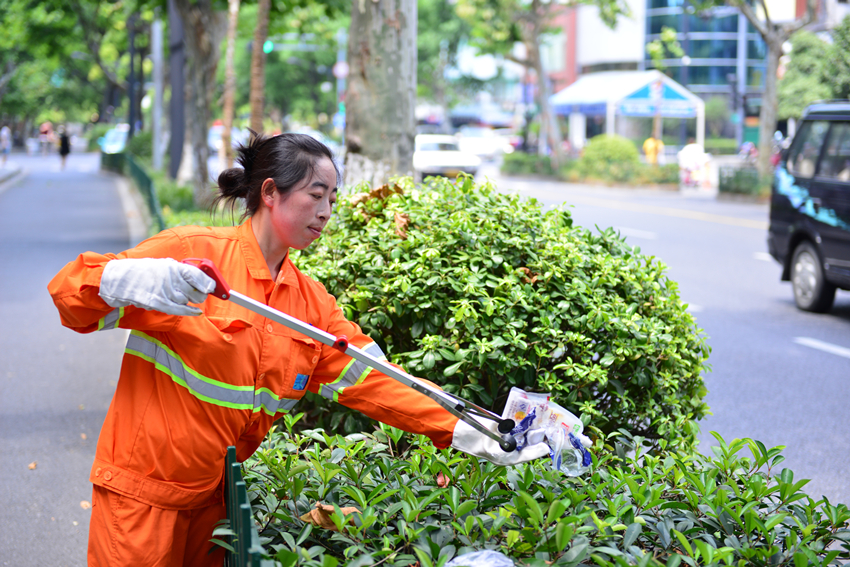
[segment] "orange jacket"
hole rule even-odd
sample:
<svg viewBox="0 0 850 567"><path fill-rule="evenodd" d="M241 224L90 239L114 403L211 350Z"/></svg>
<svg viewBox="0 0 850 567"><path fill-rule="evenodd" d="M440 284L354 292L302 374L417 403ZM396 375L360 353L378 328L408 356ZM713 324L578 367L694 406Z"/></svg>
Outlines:
<svg viewBox="0 0 850 567"><path fill-rule="evenodd" d="M255 451L277 417L291 409L307 390L335 400L380 421L411 432L428 435L437 447L449 447L457 418L425 396L327 346L321 344L228 301L207 297L199 317L179 317L133 307L112 309L98 295L101 274L106 263L114 258L208 258L218 266L231 288L333 334L348 336L350 343L380 357L381 349L355 324L346 320L333 297L318 283L299 272L287 255L276 282L272 278L248 221L237 227L218 228L184 227L167 230L118 255L86 252L64 267L48 286L65 326L82 333L118 327L132 329L124 354L119 382L99 437L91 482L161 508L190 509L221 501L219 489L228 445L236 445L239 459L244 461Z"/></svg>

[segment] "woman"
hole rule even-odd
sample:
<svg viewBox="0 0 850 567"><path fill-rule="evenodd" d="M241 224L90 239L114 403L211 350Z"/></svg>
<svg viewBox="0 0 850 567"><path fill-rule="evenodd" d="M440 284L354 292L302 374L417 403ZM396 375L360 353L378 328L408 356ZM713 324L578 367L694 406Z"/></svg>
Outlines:
<svg viewBox="0 0 850 567"><path fill-rule="evenodd" d="M321 284L301 274L289 259L289 248L304 249L320 236L331 214L340 180L330 149L307 135L285 134L270 138L257 136L238 152L241 168L226 169L219 177L219 198L233 204L244 198L247 220L237 228L181 227L165 231L120 254L84 253L64 268L48 286L66 326L83 333L120 327L132 329L126 348L119 382L102 430L90 478L94 487L89 543L89 565L222 565L223 551L209 543L214 524L225 516L222 486L226 446L236 445L239 461L254 453L276 418L291 409L307 390L323 395L385 423L430 437L437 447L451 447L504 464L514 464L549 454L545 443L515 453L503 453L493 441L459 420L430 399L345 355L227 301L207 298L215 283L196 267L179 262L186 258L208 258L216 264L231 288L333 334L347 336L351 344L381 357L381 349L348 320Z"/></svg>

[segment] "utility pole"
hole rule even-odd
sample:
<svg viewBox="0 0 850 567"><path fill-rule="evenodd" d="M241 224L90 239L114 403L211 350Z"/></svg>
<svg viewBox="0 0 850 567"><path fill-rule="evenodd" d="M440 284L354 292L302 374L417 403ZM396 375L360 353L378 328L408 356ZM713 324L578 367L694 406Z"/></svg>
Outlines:
<svg viewBox="0 0 850 567"><path fill-rule="evenodd" d="M163 135L162 120L163 94L163 31L162 22L159 16L159 8L157 8L155 18L152 24L152 49L154 92L154 102L152 116L152 139L153 143L152 154L153 170L158 171L162 170L163 160L163 148L162 139Z"/></svg>

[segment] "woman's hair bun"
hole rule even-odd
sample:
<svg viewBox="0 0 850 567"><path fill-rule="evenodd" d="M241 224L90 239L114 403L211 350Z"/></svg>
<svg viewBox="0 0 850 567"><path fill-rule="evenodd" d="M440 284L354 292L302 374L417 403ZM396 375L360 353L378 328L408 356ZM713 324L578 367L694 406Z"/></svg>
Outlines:
<svg viewBox="0 0 850 567"><path fill-rule="evenodd" d="M224 198L237 198L246 197L248 190L248 185L245 178L245 173L243 168L234 168L226 169L220 173L217 181L220 189L220 195Z"/></svg>

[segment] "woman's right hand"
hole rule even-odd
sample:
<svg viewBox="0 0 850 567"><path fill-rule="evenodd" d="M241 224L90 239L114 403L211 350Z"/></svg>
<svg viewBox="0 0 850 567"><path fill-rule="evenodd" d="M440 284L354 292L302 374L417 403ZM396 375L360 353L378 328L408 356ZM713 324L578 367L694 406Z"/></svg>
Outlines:
<svg viewBox="0 0 850 567"><path fill-rule="evenodd" d="M214 291L216 285L213 279L194 266L182 263L170 258L113 259L106 264L101 279L99 295L111 307L125 307L130 305L148 310L156 310L167 314L196 316L201 314L201 310L187 303L203 303L210 292Z"/></svg>

